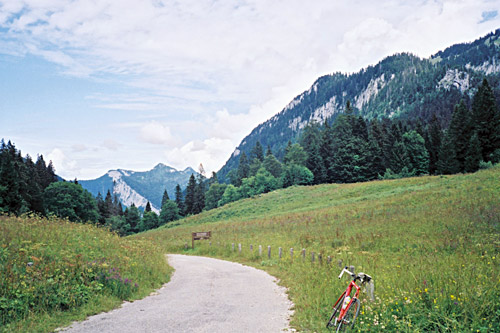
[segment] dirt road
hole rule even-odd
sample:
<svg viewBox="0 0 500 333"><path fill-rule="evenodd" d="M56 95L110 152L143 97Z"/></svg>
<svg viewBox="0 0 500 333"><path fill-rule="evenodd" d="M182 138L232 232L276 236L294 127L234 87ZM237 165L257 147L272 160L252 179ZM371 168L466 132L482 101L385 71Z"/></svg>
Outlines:
<svg viewBox="0 0 500 333"><path fill-rule="evenodd" d="M168 261L175 269L172 279L153 295L131 303L124 303L122 307L113 311L93 316L83 322L74 324L63 332L118 332L122 333L129 332L279 332L287 329L291 304L285 293L285 289L276 285L275 278L262 271L235 263L210 258L178 255L168 255Z"/></svg>

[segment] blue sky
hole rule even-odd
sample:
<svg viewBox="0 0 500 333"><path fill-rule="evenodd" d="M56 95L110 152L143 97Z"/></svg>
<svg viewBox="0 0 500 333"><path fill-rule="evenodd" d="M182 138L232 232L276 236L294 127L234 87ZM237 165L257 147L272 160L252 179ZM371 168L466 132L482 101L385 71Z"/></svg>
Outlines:
<svg viewBox="0 0 500 333"><path fill-rule="evenodd" d="M396 52L410 52L426 57L455 43L471 41L500 27L500 0L408 1L347 1L319 0L311 2L299 0L279 1L220 1L198 0L173 1L97 0L66 0L0 1L0 137L13 141L23 154L43 154L46 160L53 160L57 173L68 179L92 179L116 168L147 170L160 162L181 169L203 163L207 171L218 171L238 144L253 128L278 112L297 95L308 89L317 77L334 72L354 72Z"/></svg>

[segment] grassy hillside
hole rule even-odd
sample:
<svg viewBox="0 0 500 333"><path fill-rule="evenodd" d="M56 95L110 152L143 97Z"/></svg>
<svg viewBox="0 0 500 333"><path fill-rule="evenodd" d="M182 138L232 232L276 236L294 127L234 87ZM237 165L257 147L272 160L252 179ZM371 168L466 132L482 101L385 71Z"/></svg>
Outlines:
<svg viewBox="0 0 500 333"><path fill-rule="evenodd" d="M260 267L278 277L289 290L295 309L292 325L302 331L323 331L333 303L348 281L336 279L340 270L338 263L355 266L357 271L364 271L375 278L375 301L371 302L363 293L363 307L357 327L363 331L392 330L404 331L447 330L500 331L500 165L496 167L473 174L436 177L425 177L342 185L322 185L310 187L294 187L238 202L182 220L175 227L158 229L134 237L140 239L148 239L162 246L166 251L219 257ZM190 232L212 230L213 237L210 246L208 241L197 241L194 250L184 250L184 243L191 244ZM311 252L322 253L323 261L311 263ZM267 258L267 245L272 245L272 258ZM306 248L306 260L302 261L299 252ZM294 261L290 258L289 248L295 249ZM278 247L283 249L283 259L278 258ZM258 245L263 246L263 257L258 254ZM332 263L327 263L326 257L331 255ZM238 253L238 244L242 244L242 252Z"/></svg>
<svg viewBox="0 0 500 333"><path fill-rule="evenodd" d="M142 298L168 280L169 270L161 249L144 240L123 239L105 230L89 225L78 224L56 219L46 219L25 216L20 218L0 216L0 331L15 332L47 332L93 314L119 306L123 300Z"/></svg>

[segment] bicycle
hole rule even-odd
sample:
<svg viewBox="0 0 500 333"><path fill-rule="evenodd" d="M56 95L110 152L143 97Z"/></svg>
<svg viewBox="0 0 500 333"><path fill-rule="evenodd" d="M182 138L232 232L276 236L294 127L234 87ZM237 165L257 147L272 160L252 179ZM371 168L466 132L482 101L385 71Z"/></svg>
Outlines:
<svg viewBox="0 0 500 333"><path fill-rule="evenodd" d="M349 327L353 328L360 309L360 301L358 297L361 289L355 282L358 280L363 284L372 282L372 277L364 273L355 274L351 272L345 267L339 275L339 279L341 279L344 273L348 273L352 278L352 280L346 289L341 295L333 306L333 312L326 326L328 328L333 327L337 327L336 332L340 332ZM356 291L351 299L351 292L354 287Z"/></svg>

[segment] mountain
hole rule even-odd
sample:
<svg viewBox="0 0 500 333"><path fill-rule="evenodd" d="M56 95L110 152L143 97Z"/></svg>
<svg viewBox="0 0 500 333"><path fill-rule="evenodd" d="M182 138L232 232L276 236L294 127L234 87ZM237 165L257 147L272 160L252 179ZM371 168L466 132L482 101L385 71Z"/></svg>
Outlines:
<svg viewBox="0 0 500 333"><path fill-rule="evenodd" d="M108 189L113 194L117 194L119 199L123 205L129 207L133 202L138 208L142 207L144 209L148 201L150 202L154 211L159 212L164 191L166 190L170 198L174 199L175 188L178 183L182 188L186 187L191 174L197 174L193 169L189 167L182 171L177 170L173 168L160 163L151 170L143 172L139 172L121 169L108 171L105 175L93 180L79 180L79 184L95 196L99 193L105 198Z"/></svg>
<svg viewBox="0 0 500 333"><path fill-rule="evenodd" d="M337 116L343 112L347 101L351 101L355 111L366 119L399 118L427 122L435 113L443 126L447 126L451 118L453 106L463 99L468 103L484 77L488 79L496 95L497 101L500 102L500 29L499 29L473 42L454 45L434 55L427 59L423 59L411 54L403 53L387 57L374 66L370 66L352 74L336 73L319 77L309 89L296 97L278 113L270 119L259 125L247 136L242 141L218 173L218 179L225 179L228 172L232 169L237 168L241 151L248 155L258 140L265 147L270 146L274 154L279 158L283 157L285 147L289 141L296 142L303 128L311 121L332 123Z"/></svg>

